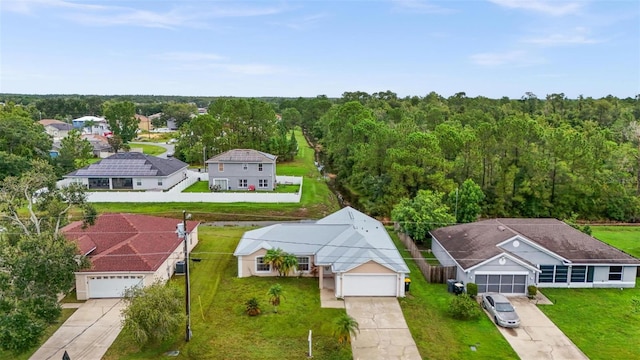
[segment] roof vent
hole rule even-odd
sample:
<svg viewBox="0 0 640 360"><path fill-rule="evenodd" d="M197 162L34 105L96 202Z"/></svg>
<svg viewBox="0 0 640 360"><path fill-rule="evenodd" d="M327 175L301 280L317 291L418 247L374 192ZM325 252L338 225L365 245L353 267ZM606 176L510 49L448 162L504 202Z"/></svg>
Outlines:
<svg viewBox="0 0 640 360"><path fill-rule="evenodd" d="M503 231L506 229L504 226L500 225L498 226L498 230Z"/></svg>

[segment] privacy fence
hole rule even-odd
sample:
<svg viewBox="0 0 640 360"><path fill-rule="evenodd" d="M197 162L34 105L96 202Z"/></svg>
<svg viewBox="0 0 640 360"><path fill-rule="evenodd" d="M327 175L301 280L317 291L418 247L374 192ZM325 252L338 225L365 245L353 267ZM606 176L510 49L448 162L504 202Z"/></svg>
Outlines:
<svg viewBox="0 0 640 360"><path fill-rule="evenodd" d="M404 246L408 249L417 265L427 281L433 283L445 283L449 279L455 279L457 275L456 274L456 266L449 266L431 265L427 263L422 254L422 253L411 237L399 231L398 227L396 226L397 233Z"/></svg>

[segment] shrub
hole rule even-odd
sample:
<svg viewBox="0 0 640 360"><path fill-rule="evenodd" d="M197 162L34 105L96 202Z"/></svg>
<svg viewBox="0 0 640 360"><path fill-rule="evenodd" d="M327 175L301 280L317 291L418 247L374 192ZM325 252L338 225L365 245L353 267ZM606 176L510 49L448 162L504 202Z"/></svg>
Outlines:
<svg viewBox="0 0 640 360"><path fill-rule="evenodd" d="M246 308L246 313L250 316L256 316L260 314L261 312L259 301L258 302L257 298L253 297L245 302Z"/></svg>
<svg viewBox="0 0 640 360"><path fill-rule="evenodd" d="M476 319L480 317L482 313L477 302L473 299L467 296L455 296L452 300L449 307L449 313L453 318L463 320L471 320Z"/></svg>
<svg viewBox="0 0 640 360"><path fill-rule="evenodd" d="M468 283L467 286L467 291L468 295L472 298L474 298L477 296L478 292L478 288L477 284L473 283Z"/></svg>
<svg viewBox="0 0 640 360"><path fill-rule="evenodd" d="M537 294L537 287L534 285L529 285L527 288L528 296L531 298L535 297Z"/></svg>

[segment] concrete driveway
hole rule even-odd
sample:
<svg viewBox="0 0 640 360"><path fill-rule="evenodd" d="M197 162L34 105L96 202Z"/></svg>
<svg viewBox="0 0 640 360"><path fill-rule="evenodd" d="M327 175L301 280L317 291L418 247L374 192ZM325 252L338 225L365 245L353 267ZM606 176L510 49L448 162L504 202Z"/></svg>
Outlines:
<svg viewBox="0 0 640 360"><path fill-rule="evenodd" d="M558 327L550 320L546 316L535 304L535 303L524 297L515 297L510 299L518 314L521 320L521 324L519 328L509 329L497 326L502 334L522 360L539 360L543 359L564 360L575 360L588 359ZM545 306L554 306L552 305L542 305Z"/></svg>
<svg viewBox="0 0 640 360"><path fill-rule="evenodd" d="M55 359L62 359L65 349L72 360L100 360L121 331L121 310L125 307L122 299L91 299L80 305L78 309L41 347L30 359L36 360Z"/></svg>
<svg viewBox="0 0 640 360"><path fill-rule="evenodd" d="M355 318L359 324L360 332L352 341L352 351L354 360L421 360L417 347L410 333L397 299L390 297L346 297L344 301L347 314Z"/></svg>

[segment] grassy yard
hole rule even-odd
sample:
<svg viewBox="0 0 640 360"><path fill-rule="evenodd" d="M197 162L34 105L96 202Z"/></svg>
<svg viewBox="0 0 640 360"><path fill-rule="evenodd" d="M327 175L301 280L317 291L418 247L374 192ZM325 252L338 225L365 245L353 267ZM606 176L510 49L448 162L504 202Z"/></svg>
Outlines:
<svg viewBox="0 0 640 360"><path fill-rule="evenodd" d="M549 299L553 301L555 305L540 305L539 307L590 359L637 359L640 352L640 312L633 313L631 299L640 299L640 287L631 289L543 289L542 291Z"/></svg>
<svg viewBox="0 0 640 360"><path fill-rule="evenodd" d="M598 239L603 241L621 250L622 250L635 257L640 258L640 226L592 226L592 235Z"/></svg>
<svg viewBox="0 0 640 360"><path fill-rule="evenodd" d="M448 293L445 284L433 284L426 282L417 266L413 260L406 260L411 272L410 277L412 281L409 294L406 298L400 300L400 304L412 335L417 345L421 355L425 359L518 359L516 354L488 317L483 315L479 320L471 321L462 321L453 319L446 313L453 295ZM395 234L391 234L404 259L411 259L411 254L405 250ZM473 352L470 348L471 344L477 347L477 351Z"/></svg>
<svg viewBox="0 0 640 360"><path fill-rule="evenodd" d="M252 220L250 221L279 219L284 220L309 219L318 219L339 210L338 202L313 164L314 158L314 151L306 142L299 129L296 133L299 146L299 152L294 161L286 163L277 163L277 175L304 176L303 190L300 203L282 203L278 204L260 203L98 203L94 204L99 213L121 212L140 213L151 215L173 217L181 217L183 209L193 214L194 219L204 221L229 220L233 221Z"/></svg>
<svg viewBox="0 0 640 360"><path fill-rule="evenodd" d="M182 191L184 192L203 193L207 193L211 192L208 187L208 181L199 181ZM299 185L278 185L273 192L276 193L296 193L299 189ZM247 190L242 191L238 190L239 191L223 191L226 192L247 192Z"/></svg>
<svg viewBox="0 0 640 360"><path fill-rule="evenodd" d="M62 324L78 309L62 309L62 313L60 318L58 319L56 323L49 325L44 332L38 345L22 353L18 354L13 354L15 353L0 350L0 359L25 360L29 359L40 347L45 341L49 339Z"/></svg>
<svg viewBox="0 0 640 360"><path fill-rule="evenodd" d="M183 342L184 332L180 331L172 341L140 349L134 344L129 334L121 333L103 359L158 359L165 351L180 349L179 359L306 359L308 330L313 330L313 354L315 359L351 359L351 347L340 347L331 335L333 318L344 311L340 309L321 309L317 279L305 278L236 278L237 268L235 259L232 254L242 234L248 228L223 228L201 227L199 233L200 241L192 256L202 258L201 262L192 264L190 268L192 305L191 312L193 339L188 343ZM269 287L278 282L284 287L284 295L278 314L273 313L266 294ZM255 296L261 302L263 313L257 317L249 317L244 312L244 301ZM185 277L176 277L171 280L182 286Z"/></svg>
<svg viewBox="0 0 640 360"><path fill-rule="evenodd" d="M144 154L151 155L155 156L163 153L166 152L166 148L157 145L147 144L130 144L131 148L142 148Z"/></svg>

